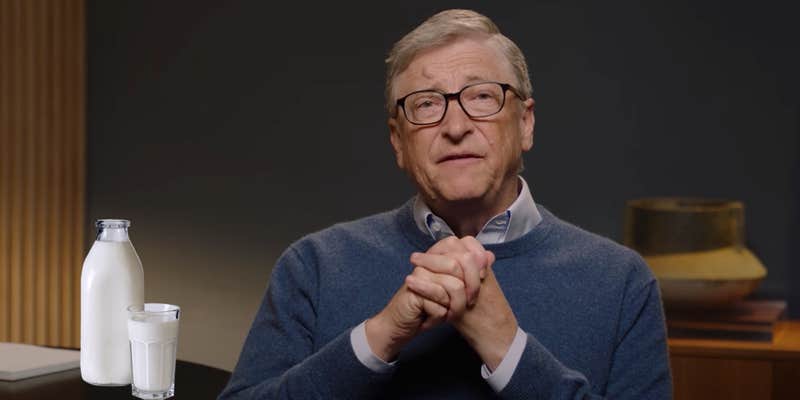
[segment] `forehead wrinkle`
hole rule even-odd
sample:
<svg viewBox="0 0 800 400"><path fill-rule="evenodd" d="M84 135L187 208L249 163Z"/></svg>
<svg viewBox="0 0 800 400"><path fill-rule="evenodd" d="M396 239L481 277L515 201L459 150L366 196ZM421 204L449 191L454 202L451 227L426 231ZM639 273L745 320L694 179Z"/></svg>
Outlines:
<svg viewBox="0 0 800 400"><path fill-rule="evenodd" d="M500 60L504 59L501 53L496 49L486 46L481 49L472 48L458 52L452 51L451 46L462 44L466 42L475 42L480 45L485 43L481 41L466 40L445 46L426 50L415 56L405 70L399 73L395 82L404 81L404 83L394 87L393 92L398 96L412 91L430 89L445 91L458 91L465 85L479 81L513 81L513 71L510 66ZM436 54L440 52L445 52L445 54Z"/></svg>
<svg viewBox="0 0 800 400"><path fill-rule="evenodd" d="M447 91L448 89L457 90L461 87L448 88L446 82L454 82L461 86L476 82L489 80L480 61L473 63L473 65L477 65L481 71L468 73L466 76L462 77L463 82L458 82L458 77L459 69L451 68L450 65L453 60L446 62L425 64L420 70L420 75L431 83L430 88ZM438 75L436 71L445 71L444 75ZM464 69L463 63L460 69ZM476 59L481 60L478 56Z"/></svg>

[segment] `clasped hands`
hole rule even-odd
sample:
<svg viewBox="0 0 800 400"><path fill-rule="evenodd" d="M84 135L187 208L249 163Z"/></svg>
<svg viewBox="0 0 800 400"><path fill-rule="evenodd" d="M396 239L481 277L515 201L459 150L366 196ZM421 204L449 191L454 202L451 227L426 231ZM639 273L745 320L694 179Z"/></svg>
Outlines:
<svg viewBox="0 0 800 400"><path fill-rule="evenodd" d="M450 322L492 371L496 368L505 355L513 340L517 330L517 321L491 269L496 257L471 236L460 238L452 236L438 242L424 253L414 253L409 257L414 269L383 310L366 322L367 340L374 354L386 361L392 361L402 348L419 333L445 322Z"/></svg>

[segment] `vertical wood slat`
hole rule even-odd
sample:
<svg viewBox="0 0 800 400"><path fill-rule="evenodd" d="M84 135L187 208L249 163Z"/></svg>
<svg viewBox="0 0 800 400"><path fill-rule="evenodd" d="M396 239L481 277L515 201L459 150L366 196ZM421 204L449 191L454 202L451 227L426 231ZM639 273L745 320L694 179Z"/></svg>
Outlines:
<svg viewBox="0 0 800 400"><path fill-rule="evenodd" d="M48 306L48 344L54 345L63 338L62 329L63 322L61 309L60 284L62 275L61 268L54 267L59 265L60 242L64 235L59 235L60 227L48 230L47 262L50 268L48 272L50 299ZM60 78L55 70L51 69L47 71L48 103L48 114L49 128L53 133L51 150L63 148L63 135L61 131L60 115L59 111L62 100L60 96L61 91L55 82L60 82ZM63 162L61 152L56 150L51 153L49 174L51 185L51 191L48 197L48 207L51 211L51 220L58 225L62 225L60 206L63 201L63 180L58 177ZM61 1L53 3L49 12L47 57L51 59L61 59L61 47L58 40L61 29ZM63 341L69 343L68 339Z"/></svg>
<svg viewBox="0 0 800 400"><path fill-rule="evenodd" d="M80 313L80 275L84 253L85 239L84 235L86 231L84 224L86 211L86 142L86 108L85 104L87 81L86 70L86 14L83 0L79 0L80 7L74 6L72 8L75 19L74 26L80 29L80 34L73 37L75 48L73 62L74 73L81 77L73 82L73 92L81 92L80 103L75 102L76 108L72 114L75 119L74 132L81 137L73 142L75 158L73 164L75 168L73 175L76 179L74 187L82 189L72 191L76 211L73 216L72 231L70 236L72 240L72 281L73 287L72 316L79 317ZM77 318L72 318L73 323L71 339L79 343L80 336L80 325Z"/></svg>
<svg viewBox="0 0 800 400"><path fill-rule="evenodd" d="M80 271L84 248L85 134L85 15L84 0L0 0L0 340L69 347L79 347Z"/></svg>
<svg viewBox="0 0 800 400"><path fill-rule="evenodd" d="M9 68L0 67L0 89L0 99L0 338L10 338L10 276L9 261L10 206L10 172L11 166L10 159L10 135L6 133L10 131L10 118L9 101L7 101L10 82L9 73ZM0 27L9 27L10 2L0 1ZM0 57L6 56L10 53L9 34L4 29L0 37Z"/></svg>
<svg viewBox="0 0 800 400"><path fill-rule="evenodd" d="M49 344L47 340L47 312L46 308L48 295L47 286L46 245L46 229L41 228L48 223L42 215L46 205L48 175L46 167L48 157L39 156L36 160L36 166L34 198L36 208L33 233L34 237L35 271L35 294L36 302L34 311L35 315L34 330L36 343ZM39 27L33 45L38 54L34 57L35 67L33 74L32 89L35 93L35 107L41 117L35 119L34 130L35 143L37 153L49 155L51 151L48 145L46 125L47 119L46 99L48 95L48 89L44 74L45 67L41 61L45 59L47 50L44 43L47 31L46 4L41 4L42 0L37 0L37 5L34 15L35 26Z"/></svg>
<svg viewBox="0 0 800 400"><path fill-rule="evenodd" d="M34 101L35 96L32 72L35 68L35 62L33 58L34 48L34 28L35 1L27 1L23 7L21 22L22 50L19 62L23 68L20 72L21 90L20 94L23 117L20 126L21 140L24 141L23 176L22 231L22 274L24 298L22 300L23 340L27 342L35 342L34 332L35 318L34 311L37 300L34 286L35 272L35 256L33 250L34 241L33 230L36 226L35 194L36 176L35 162L38 155L35 151L35 139L36 111Z"/></svg>
<svg viewBox="0 0 800 400"><path fill-rule="evenodd" d="M13 150L12 156L11 211L10 253L11 257L11 286L10 290L11 296L11 341L23 341L22 298L22 270L21 247L22 225L20 220L22 212L22 198L24 191L24 186L22 182L23 162L23 140L21 122L23 114L23 99L19 80L23 68L21 52L22 42L20 31L21 10L22 4L17 2L12 4L11 21L9 25L12 42L8 65L14 68L11 72L12 76L10 88L12 92L7 100L12 103L11 126L11 135Z"/></svg>

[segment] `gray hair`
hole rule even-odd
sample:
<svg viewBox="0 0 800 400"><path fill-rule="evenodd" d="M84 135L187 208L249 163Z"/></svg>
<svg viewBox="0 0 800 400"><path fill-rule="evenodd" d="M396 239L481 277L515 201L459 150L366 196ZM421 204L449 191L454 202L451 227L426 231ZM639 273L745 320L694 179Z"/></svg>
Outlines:
<svg viewBox="0 0 800 400"><path fill-rule="evenodd" d="M515 85L525 99L532 96L532 87L525 58L522 52L516 44L507 37L503 35L491 19L474 11L468 10L454 9L440 12L429 18L394 44L385 62L387 67L386 74L385 94L387 111L392 116L396 104L393 98L393 80L408 67L417 54L423 51L447 44L459 38L479 36L486 37L505 57L509 63L518 82Z"/></svg>

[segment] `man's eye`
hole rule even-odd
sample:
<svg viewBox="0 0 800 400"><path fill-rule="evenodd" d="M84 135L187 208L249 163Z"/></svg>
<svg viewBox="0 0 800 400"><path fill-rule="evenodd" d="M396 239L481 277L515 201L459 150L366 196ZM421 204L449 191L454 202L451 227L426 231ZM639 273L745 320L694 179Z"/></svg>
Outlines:
<svg viewBox="0 0 800 400"><path fill-rule="evenodd" d="M469 99L471 101L485 101L494 100L496 99L496 95L494 93L486 91L482 91L484 92L478 92L473 94Z"/></svg>
<svg viewBox="0 0 800 400"><path fill-rule="evenodd" d="M423 110L438 107L443 103L438 99L434 97L423 97L421 98L415 99L413 103L413 107L418 110Z"/></svg>
<svg viewBox="0 0 800 400"><path fill-rule="evenodd" d="M429 100L425 100L427 101L422 101L417 104L416 107L417 109L421 109L428 108L433 106L433 102Z"/></svg>

